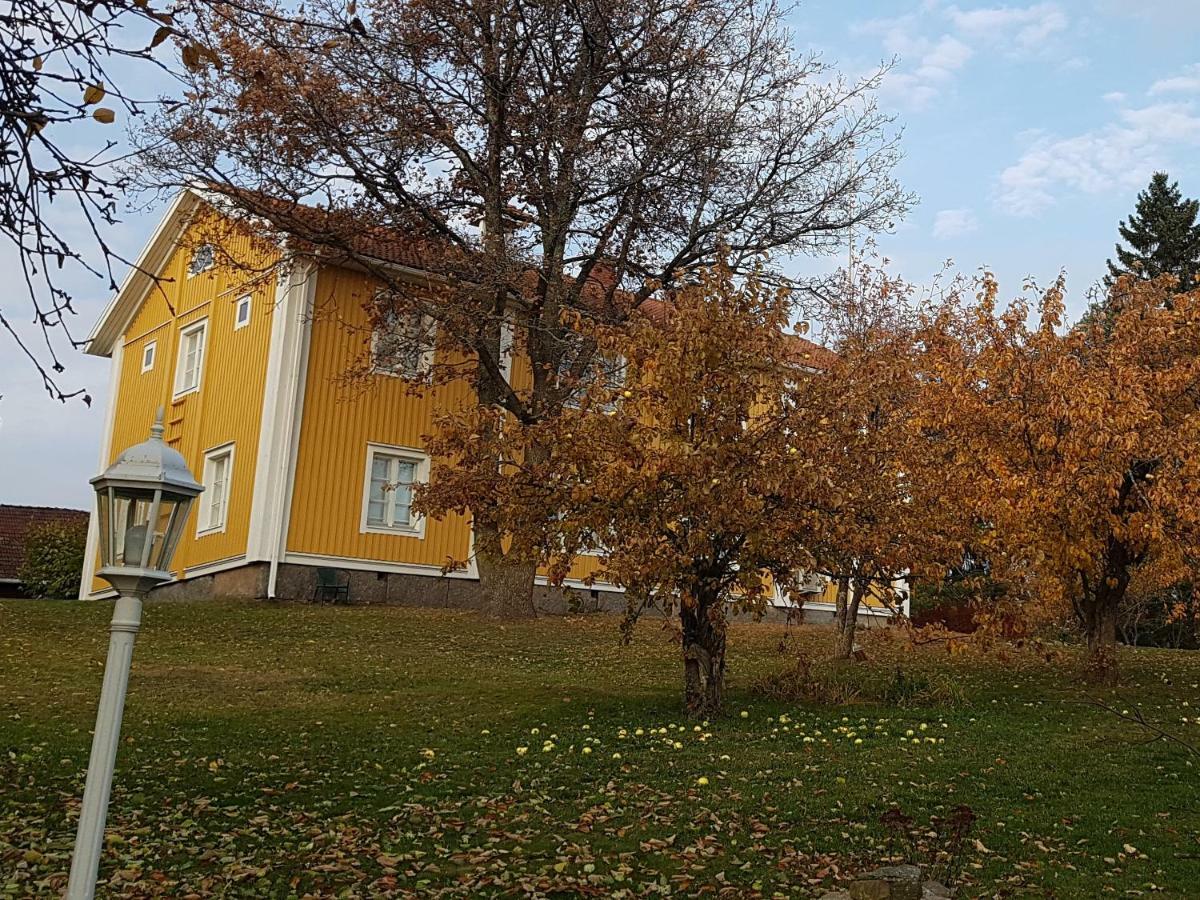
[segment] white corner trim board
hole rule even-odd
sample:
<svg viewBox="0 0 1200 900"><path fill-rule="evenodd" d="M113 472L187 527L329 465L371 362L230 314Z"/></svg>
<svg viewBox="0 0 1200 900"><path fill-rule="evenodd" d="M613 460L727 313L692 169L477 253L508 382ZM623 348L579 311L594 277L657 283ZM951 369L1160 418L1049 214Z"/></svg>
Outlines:
<svg viewBox="0 0 1200 900"><path fill-rule="evenodd" d="M118 399L117 395L124 356L124 347L119 341L112 350L109 377L109 388L97 472L105 471L111 460L112 438ZM95 576L99 538L98 523L93 499L89 521L85 552L84 564L80 586L79 599L85 600L92 596L92 586Z"/></svg>

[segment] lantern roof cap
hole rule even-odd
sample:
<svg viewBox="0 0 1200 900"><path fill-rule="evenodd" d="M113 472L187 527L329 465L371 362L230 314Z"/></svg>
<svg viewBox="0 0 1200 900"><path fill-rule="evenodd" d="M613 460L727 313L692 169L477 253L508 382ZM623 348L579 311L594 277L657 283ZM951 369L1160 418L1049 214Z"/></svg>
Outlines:
<svg viewBox="0 0 1200 900"><path fill-rule="evenodd" d="M160 406L147 440L126 449L102 474L90 480L97 489L113 484L131 487L162 488L192 496L198 495L205 488L196 482L182 455L164 442L163 410Z"/></svg>

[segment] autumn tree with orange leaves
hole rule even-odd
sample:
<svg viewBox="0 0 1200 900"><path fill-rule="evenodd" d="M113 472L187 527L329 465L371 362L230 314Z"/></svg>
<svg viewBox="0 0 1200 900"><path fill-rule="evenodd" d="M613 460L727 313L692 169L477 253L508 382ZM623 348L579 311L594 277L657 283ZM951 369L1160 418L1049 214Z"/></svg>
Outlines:
<svg viewBox="0 0 1200 900"><path fill-rule="evenodd" d="M646 306L623 328L590 330L602 357L621 361L620 379L591 379L577 403L565 409L554 431L561 448L553 464L526 467L524 447L542 437L518 426L506 431L505 455L512 468L497 475L495 486L516 520L535 504L558 511L548 536L535 516L516 537L547 548L544 558L552 581L561 581L580 549L598 553L600 568L595 577L625 588L629 625L649 606L678 617L685 704L691 715L718 713L724 699L727 619L737 611L761 611L772 595L772 578L785 585L808 560L798 539L807 513L799 504L804 436L798 433L788 387L817 349L787 333L791 307L787 293L755 277L739 283L727 266L699 272L695 281ZM474 452L474 434L492 434L463 421L443 424L449 450L454 443ZM480 459L493 455L487 447L478 448Z"/></svg>
<svg viewBox="0 0 1200 900"><path fill-rule="evenodd" d="M297 5L267 0L190 3L189 28L210 38L188 75L187 100L160 118L144 139L146 179L160 187L205 182L228 210L253 219L255 229L286 239L288 249L367 271L385 288L373 310L379 319L422 322L409 330L416 342L433 330L455 364L430 379L465 378L474 388L478 408L446 412L471 418L477 446L501 454L503 423L514 423L540 440L525 447L522 462L533 470L553 466L562 429L552 425L568 407L576 384L593 366L596 344L569 324L580 314L601 325L619 325L646 299L722 256L743 272L764 254L812 254L836 250L848 228L883 228L911 202L893 179L896 137L872 101L882 70L859 80L841 78L816 56L797 53L775 0L605 0L583 4L557 0L367 0ZM485 608L501 616L532 615L535 566L544 550L523 538L552 529L553 508L526 509L513 521L490 489L502 455L474 467L474 482L448 479L430 489L426 511L459 506L470 511ZM529 384L510 384L507 364L514 353L531 361Z"/></svg>
<svg viewBox="0 0 1200 900"><path fill-rule="evenodd" d="M948 305L923 333L921 428L947 479L957 487L960 508L987 523L985 549L996 571L1040 601L1069 608L1087 640L1089 673L1100 681L1117 678L1115 647L1118 609L1134 578L1154 577L1164 586L1194 573L1200 542L1200 292L1176 294L1173 280L1116 283L1123 301L1108 336L1100 325L1065 329L1062 281L1042 294L1035 307L1021 299L1002 309L997 303L998 287L989 277L974 302Z"/></svg>
<svg viewBox="0 0 1200 900"><path fill-rule="evenodd" d="M860 609L870 596L896 610L903 603L894 586L897 580L946 567L961 551L963 518L943 476L937 471L924 436L913 426L921 398L917 360L919 325L928 297L879 267L862 266L853 279L847 277L816 311L833 350L820 374L795 382L791 396L804 425L804 457L798 464L806 469L807 506L822 513L810 519L805 539L816 570L837 584L834 657L851 659Z"/></svg>

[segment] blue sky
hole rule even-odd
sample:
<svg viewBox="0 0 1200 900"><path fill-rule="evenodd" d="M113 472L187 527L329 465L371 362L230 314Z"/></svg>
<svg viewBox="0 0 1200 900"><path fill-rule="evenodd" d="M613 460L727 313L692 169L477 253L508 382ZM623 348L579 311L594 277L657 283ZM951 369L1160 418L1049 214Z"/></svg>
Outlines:
<svg viewBox="0 0 1200 900"><path fill-rule="evenodd" d="M878 246L897 272L912 281L927 281L950 259L963 273L989 267L1013 295L1028 275L1045 284L1065 270L1072 314L1084 309L1086 289L1101 276L1116 237L1116 227L1155 168L1169 170L1187 196L1200 196L1200 0L1063 0L1037 3L808 0L791 17L798 48L817 51L848 75L866 72L886 59L900 58L878 98L903 130L900 178L921 202ZM91 410L76 401L63 406L47 399L32 371L6 339L0 338L0 502L88 507L107 397L108 362L68 353L65 386L86 386L96 398ZM130 211L113 238L120 251L134 255L153 227L159 210ZM104 283L80 277L74 279L81 334L89 330L108 298ZM11 257L0 250L0 270L10 273L4 307L12 318L28 318L15 291ZM805 270L832 268L840 259L800 262Z"/></svg>

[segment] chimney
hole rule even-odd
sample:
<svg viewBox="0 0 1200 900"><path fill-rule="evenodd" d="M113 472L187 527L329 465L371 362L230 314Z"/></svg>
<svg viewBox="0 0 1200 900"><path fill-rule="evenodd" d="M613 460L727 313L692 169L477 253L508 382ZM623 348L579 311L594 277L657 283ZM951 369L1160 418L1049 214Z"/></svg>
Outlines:
<svg viewBox="0 0 1200 900"><path fill-rule="evenodd" d="M588 286L594 290L599 290L602 294L606 294L616 286L617 277L614 262L609 258L602 258L597 260L588 277Z"/></svg>

